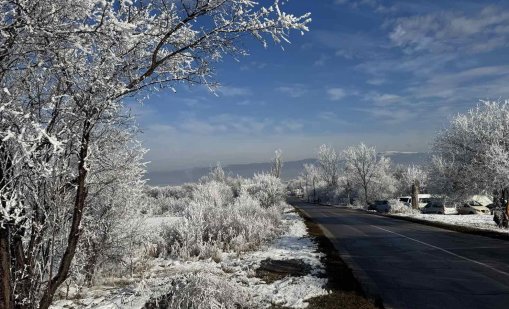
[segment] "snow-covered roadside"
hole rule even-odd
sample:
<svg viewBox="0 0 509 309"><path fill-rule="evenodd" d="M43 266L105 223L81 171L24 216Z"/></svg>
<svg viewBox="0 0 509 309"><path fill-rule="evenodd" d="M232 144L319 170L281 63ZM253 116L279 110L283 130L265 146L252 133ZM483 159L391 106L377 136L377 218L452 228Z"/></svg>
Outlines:
<svg viewBox="0 0 509 309"><path fill-rule="evenodd" d="M430 214L422 214L414 213L410 214L400 213L398 214L392 214L393 216L408 217L427 221L444 223L453 225L460 226L475 228L509 234L509 229L504 229L498 228L493 220L493 215L452 215Z"/></svg>
<svg viewBox="0 0 509 309"><path fill-rule="evenodd" d="M253 303L267 308L272 304L293 308L304 308L308 305L304 300L317 296L324 295L328 293L324 288L327 279L323 278L324 268L320 260L322 254L317 252L317 246L308 236L305 224L298 214L289 211L284 214L284 222L287 227L286 232L278 238L254 252L250 252L240 255L231 253L222 255L222 260L216 264L212 259L181 262L176 260L162 259L155 259L150 262L150 266L144 273L142 278L123 281L122 285L96 286L81 292L80 299L56 301L51 308L141 308L151 298L166 294L169 286L174 278L189 275L212 275L237 286L245 291ZM311 272L305 276L295 277L287 277L269 284L256 277L255 272L262 261L267 259L278 260L300 259L312 268Z"/></svg>
<svg viewBox="0 0 509 309"><path fill-rule="evenodd" d="M390 216L401 217L407 217L426 221L435 222L459 226L503 233L509 234L509 229L499 228L493 220L493 215L457 215L429 214L423 214L418 211L414 211L410 209L408 211L397 213L389 213ZM375 213L377 212L374 210L366 210L366 207L360 206L348 205L347 208L366 211L364 212Z"/></svg>

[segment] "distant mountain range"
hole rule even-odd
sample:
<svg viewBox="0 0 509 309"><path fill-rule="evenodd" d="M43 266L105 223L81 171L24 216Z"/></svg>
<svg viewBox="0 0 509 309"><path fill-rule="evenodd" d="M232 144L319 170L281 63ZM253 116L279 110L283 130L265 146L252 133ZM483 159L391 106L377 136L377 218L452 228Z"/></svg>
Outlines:
<svg viewBox="0 0 509 309"><path fill-rule="evenodd" d="M210 172L211 167L198 167L171 171L149 171L146 176L149 185L178 185L189 182L195 182ZM390 158L393 164L408 165L424 165L430 162L431 156L429 153L417 152L406 152L388 151L380 154ZM244 177L252 177L255 173L271 171L271 162L264 162L262 163L253 163L228 165L223 167L226 173L233 175L238 175ZM305 159L301 160L284 162L282 173L282 179L286 180L296 178L302 172L304 164L311 164L316 163L316 159Z"/></svg>

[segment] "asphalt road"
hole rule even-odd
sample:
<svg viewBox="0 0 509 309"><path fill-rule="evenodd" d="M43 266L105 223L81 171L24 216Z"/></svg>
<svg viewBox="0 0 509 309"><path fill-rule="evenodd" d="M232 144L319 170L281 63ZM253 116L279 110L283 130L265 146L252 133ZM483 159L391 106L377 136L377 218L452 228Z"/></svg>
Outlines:
<svg viewBox="0 0 509 309"><path fill-rule="evenodd" d="M460 233L415 223L373 215L350 209L316 205L302 202L291 203L304 212L321 227L325 234L332 242L343 258L371 296L380 296L385 308L491 308L509 308L509 242L481 236Z"/></svg>

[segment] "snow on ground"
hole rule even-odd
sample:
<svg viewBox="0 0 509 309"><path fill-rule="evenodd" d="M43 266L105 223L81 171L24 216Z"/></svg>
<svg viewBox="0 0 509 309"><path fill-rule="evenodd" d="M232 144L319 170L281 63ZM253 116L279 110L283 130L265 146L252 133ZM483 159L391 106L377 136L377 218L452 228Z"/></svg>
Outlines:
<svg viewBox="0 0 509 309"><path fill-rule="evenodd" d="M149 269L143 273L143 277L124 280L111 279L109 285L96 286L80 292L80 299L56 301L51 308L55 309L64 308L98 308L102 309L117 308L140 308L151 298L164 294L174 278L181 276L206 273L223 278L229 282L234 282L247 292L252 300L263 307L269 307L273 304L291 308L304 308L308 305L304 300L317 296L325 295L329 292L324 289L327 279L323 278L324 267L320 261L322 254L317 252L317 245L308 236L305 224L302 218L294 212L285 212L284 217L284 222L288 230L278 238L256 251L239 255L234 253L223 254L221 262L217 263L210 259L206 260L180 261L160 258L152 260ZM255 271L263 260L270 258L274 260L299 259L312 267L312 271L307 275L299 277L287 277L268 284L259 278L255 277ZM157 226L156 222L164 222L164 219L156 218L150 222L149 226Z"/></svg>
<svg viewBox="0 0 509 309"><path fill-rule="evenodd" d="M423 220L430 221L439 222L454 225L477 228L485 230L488 230L505 233L509 233L509 229L504 229L498 228L493 220L493 215L452 215L430 214L418 214L392 214L395 216L410 217Z"/></svg>

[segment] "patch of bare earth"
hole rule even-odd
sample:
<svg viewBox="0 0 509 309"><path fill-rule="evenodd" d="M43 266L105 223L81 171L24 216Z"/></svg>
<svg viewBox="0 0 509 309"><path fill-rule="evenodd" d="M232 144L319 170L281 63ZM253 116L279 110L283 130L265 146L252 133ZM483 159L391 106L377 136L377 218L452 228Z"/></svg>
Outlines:
<svg viewBox="0 0 509 309"><path fill-rule="evenodd" d="M295 277L304 276L310 273L312 269L311 266L299 259L278 260L270 259L271 258L261 261L259 268L256 269L256 277L261 279L270 284L278 280L281 280L289 276Z"/></svg>

